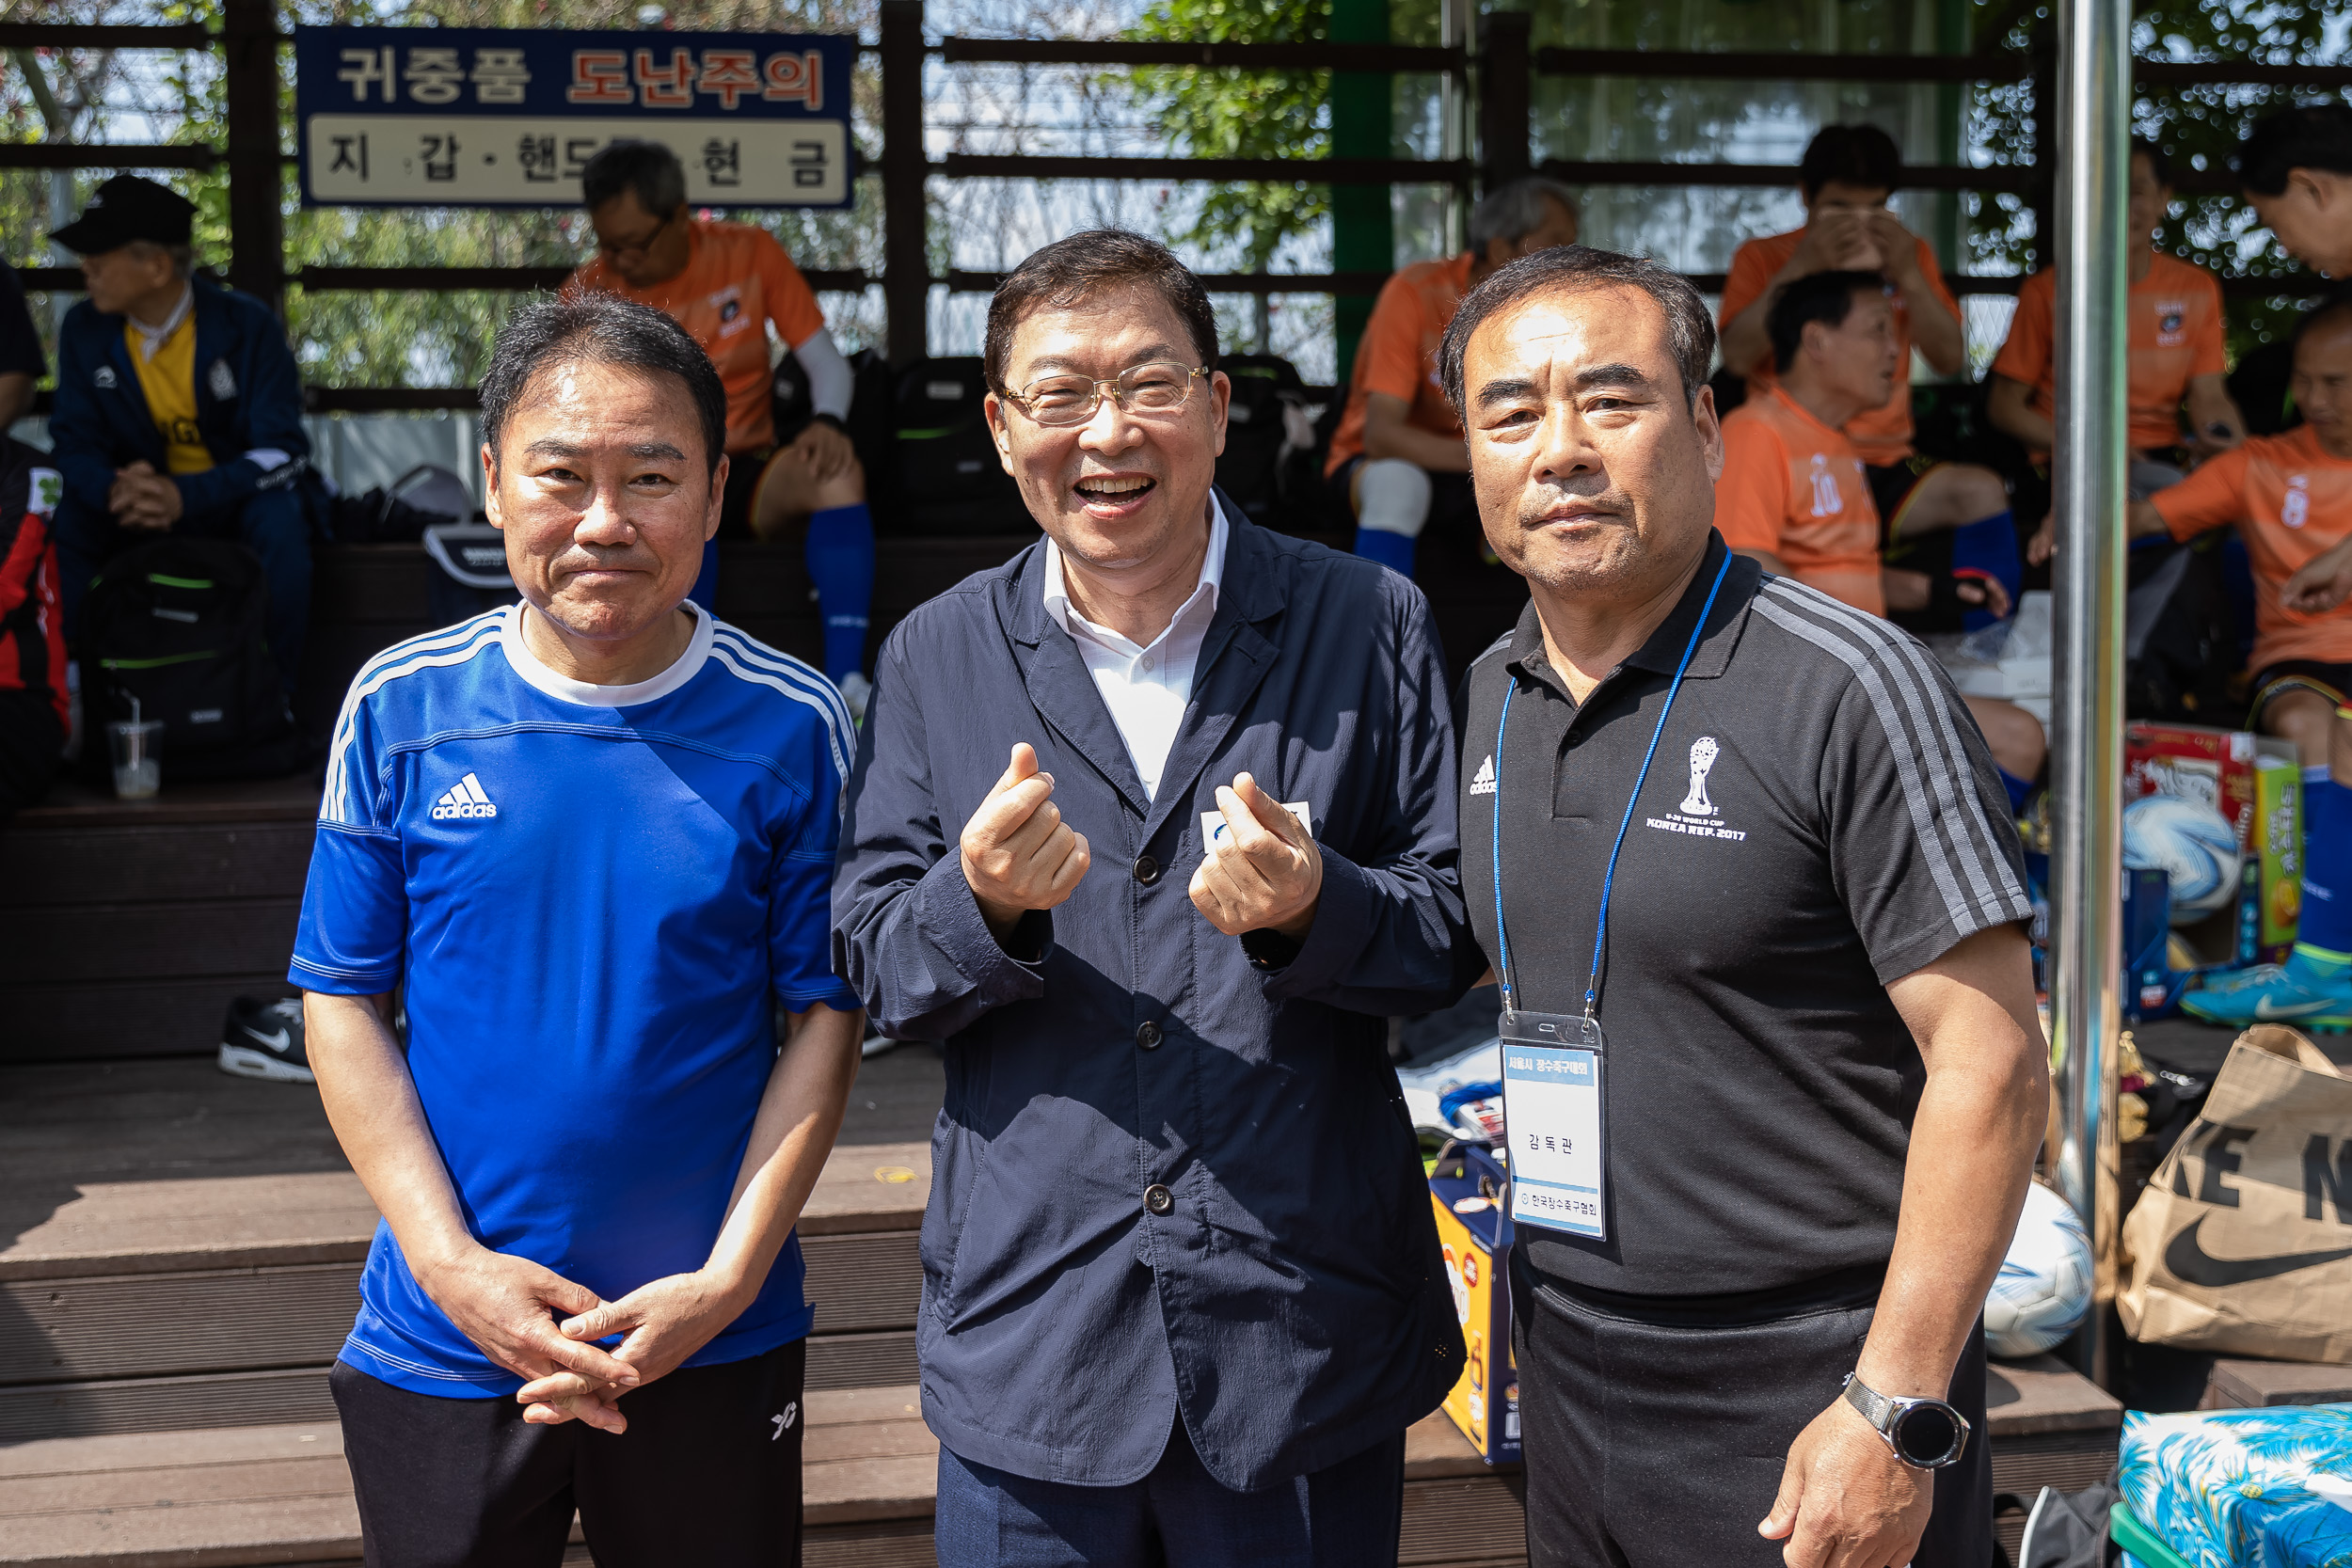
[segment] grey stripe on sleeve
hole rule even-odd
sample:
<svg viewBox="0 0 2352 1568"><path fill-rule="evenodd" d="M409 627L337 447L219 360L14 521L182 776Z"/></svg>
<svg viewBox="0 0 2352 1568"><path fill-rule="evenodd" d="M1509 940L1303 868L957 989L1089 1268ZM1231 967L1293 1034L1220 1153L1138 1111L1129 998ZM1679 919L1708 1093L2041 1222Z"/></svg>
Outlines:
<svg viewBox="0 0 2352 1568"><path fill-rule="evenodd" d="M1755 606L1777 626L1831 655L1848 667L1869 700L1885 736L1925 860L1955 926L1963 928L2021 917L2028 910L2024 891L2002 855L1975 787L1974 770L1924 652L1903 632L1802 585L1780 578L1767 585Z"/></svg>
<svg viewBox="0 0 2352 1568"><path fill-rule="evenodd" d="M1940 757L1931 754L1930 777L1948 816L1942 818L1964 852L1974 892L1986 911L2006 913L2009 907L2028 908L2024 893L2001 854L1974 786L1974 766L1958 732L1951 704L1945 699L1944 683L1925 648L1906 633L1881 619L1857 610L1830 596L1792 582L1786 596L1842 626L1889 665L1915 718L1924 712L1932 722L1919 728L1940 739ZM1984 875L1988 865L2000 885L1996 891Z"/></svg>

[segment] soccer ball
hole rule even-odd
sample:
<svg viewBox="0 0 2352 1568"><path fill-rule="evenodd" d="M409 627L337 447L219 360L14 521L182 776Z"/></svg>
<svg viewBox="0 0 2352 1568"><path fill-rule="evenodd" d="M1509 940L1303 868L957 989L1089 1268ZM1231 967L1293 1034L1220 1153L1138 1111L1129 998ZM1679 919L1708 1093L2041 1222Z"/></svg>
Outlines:
<svg viewBox="0 0 2352 1568"><path fill-rule="evenodd" d="M2128 803L2122 818L2122 864L2129 869L2161 869L2168 874L2174 923L2187 923L2228 904L2238 892L2243 860L2233 826L2213 805L2178 796L2152 795Z"/></svg>
<svg viewBox="0 0 2352 1568"><path fill-rule="evenodd" d="M2094 1263L2090 1237L2075 1212L2058 1194L2039 1183L2029 1185L2023 1213L1984 1307L1985 1338L1991 1354L2012 1358L2035 1355L2059 1343L2083 1321L2092 1302Z"/></svg>

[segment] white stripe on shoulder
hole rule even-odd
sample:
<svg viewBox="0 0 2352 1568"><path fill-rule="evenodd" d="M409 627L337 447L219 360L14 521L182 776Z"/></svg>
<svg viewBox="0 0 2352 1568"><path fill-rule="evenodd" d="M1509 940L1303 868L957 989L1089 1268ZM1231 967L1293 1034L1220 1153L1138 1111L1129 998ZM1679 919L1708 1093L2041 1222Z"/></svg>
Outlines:
<svg viewBox="0 0 2352 1568"><path fill-rule="evenodd" d="M839 779L845 786L849 779L851 726L846 707L832 684L804 664L755 643L714 632L709 657L738 678L771 689L818 713L825 727L829 750ZM766 657L750 651L760 647Z"/></svg>
<svg viewBox="0 0 2352 1568"><path fill-rule="evenodd" d="M1869 701L1887 743L1926 863L1955 925L1966 928L2012 917L2025 904L2025 894L2003 855L1975 785L1975 769L1934 668L1922 645L1900 628L1788 578L1770 580L1753 602L1768 620L1844 662Z"/></svg>
<svg viewBox="0 0 2352 1568"><path fill-rule="evenodd" d="M357 826L358 820L350 795L350 753L356 740L356 716L361 705L388 683L421 669L463 664L497 641L506 611L502 607L450 627L402 641L371 658L354 678L338 716L331 738L320 814L321 820Z"/></svg>
<svg viewBox="0 0 2352 1568"><path fill-rule="evenodd" d="M834 721L848 731L854 730L854 722L836 685L812 665L748 636L737 628L720 624L714 626L714 641L723 639L744 662L794 682L822 701L831 711Z"/></svg>

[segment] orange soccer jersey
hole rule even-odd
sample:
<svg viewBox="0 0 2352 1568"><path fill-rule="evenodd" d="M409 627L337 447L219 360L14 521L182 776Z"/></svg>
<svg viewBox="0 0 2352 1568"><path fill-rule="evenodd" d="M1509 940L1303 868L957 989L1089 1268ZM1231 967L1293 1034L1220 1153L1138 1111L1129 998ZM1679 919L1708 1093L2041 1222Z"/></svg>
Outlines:
<svg viewBox="0 0 2352 1568"><path fill-rule="evenodd" d="M690 260L679 275L644 290L631 288L611 272L601 255L580 266L564 287L567 295L595 289L660 309L681 324L711 358L727 394L726 448L730 455L760 451L774 443L771 406L772 364L764 324L771 322L787 349L805 343L825 326L814 293L777 241L765 230L738 223L691 221Z"/></svg>
<svg viewBox="0 0 2352 1568"><path fill-rule="evenodd" d="M1883 467L1910 456L1914 428L1909 380L1913 343L1906 304L1899 294L1891 295L1900 368L1893 398L1882 408L1866 411L1848 423L1846 434L1867 462ZM1726 325L1761 297L1798 248L1804 230L1744 242L1735 253L1719 307L1719 328ZM1926 279L1944 306L1957 314L1958 305L1945 283L1931 249L1924 239L1917 239L1917 260ZM1769 351L1748 381L1752 395L1770 383L1774 365Z"/></svg>
<svg viewBox="0 0 2352 1568"><path fill-rule="evenodd" d="M2198 376L2225 373L2223 302L2217 279L2208 271L2169 255L2155 253L2148 276L2131 287L2127 297L2129 445L2142 451L2169 448L2181 442L2180 407L2189 382ZM2033 388L2030 407L2046 417L2054 417L2055 273L2047 268L2025 279L2007 340L1991 371Z"/></svg>
<svg viewBox="0 0 2352 1568"><path fill-rule="evenodd" d="M2252 664L2257 672L2288 659L2352 663L2352 604L2316 616L2290 611L2278 602L2286 580L2305 563L2352 534L2352 461L2327 455L2309 425L2280 436L2257 437L2203 464L2185 481L2150 498L2174 538L2184 540L2207 530L2235 524L2245 541L2256 587L2256 629Z"/></svg>
<svg viewBox="0 0 2352 1568"><path fill-rule="evenodd" d="M1367 398L1376 391L1407 403L1409 422L1435 435L1461 438L1464 429L1440 388L1436 367L1439 343L1468 289L1472 257L1466 253L1450 260L1420 263L1397 271L1382 287L1358 348L1347 403L1333 437L1326 470L1328 475L1362 452Z"/></svg>
<svg viewBox="0 0 2352 1568"><path fill-rule="evenodd" d="M1847 436L1820 421L1775 385L1752 397L1724 420L1724 467L1715 489L1715 524L1731 548L1768 551L1779 558L1796 579L1873 615L1885 615L1879 545L1879 519L1859 452Z"/></svg>

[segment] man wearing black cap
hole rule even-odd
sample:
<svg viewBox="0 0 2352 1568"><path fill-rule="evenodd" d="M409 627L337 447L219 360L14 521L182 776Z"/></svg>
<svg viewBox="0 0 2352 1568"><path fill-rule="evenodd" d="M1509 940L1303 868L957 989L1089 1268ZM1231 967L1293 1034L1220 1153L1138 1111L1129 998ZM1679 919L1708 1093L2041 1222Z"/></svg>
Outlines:
<svg viewBox="0 0 2352 1568"><path fill-rule="evenodd" d="M279 324L265 304L193 276L192 203L154 182L124 174L102 183L82 215L51 237L79 255L88 297L68 312L59 331L57 385L50 432L66 492L56 520L68 632L74 632L81 598L106 559L165 531L237 539L260 557L270 589L269 644L288 691L293 687L308 614L310 571L307 525L295 485L309 456L296 366Z"/></svg>

